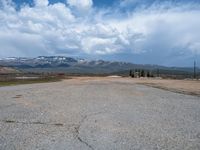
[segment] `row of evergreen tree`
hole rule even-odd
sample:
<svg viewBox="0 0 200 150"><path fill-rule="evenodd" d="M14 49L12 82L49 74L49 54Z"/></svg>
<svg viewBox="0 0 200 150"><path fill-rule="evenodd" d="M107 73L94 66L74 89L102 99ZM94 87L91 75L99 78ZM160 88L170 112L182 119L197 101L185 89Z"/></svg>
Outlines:
<svg viewBox="0 0 200 150"><path fill-rule="evenodd" d="M131 78L144 77L154 77L153 73L148 70L138 69L134 69L136 70L130 70L129 76L133 77Z"/></svg>

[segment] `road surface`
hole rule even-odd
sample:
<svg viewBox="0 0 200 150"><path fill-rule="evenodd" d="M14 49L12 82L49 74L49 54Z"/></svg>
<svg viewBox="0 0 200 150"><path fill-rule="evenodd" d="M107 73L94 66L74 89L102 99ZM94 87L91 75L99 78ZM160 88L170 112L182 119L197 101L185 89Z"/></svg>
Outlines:
<svg viewBox="0 0 200 150"><path fill-rule="evenodd" d="M157 150L163 149L190 150L200 150L200 97L185 95L137 84L126 78L106 78L98 79L82 78L67 80L61 82L25 85L2 87L0 89L0 150L7 150L73 150L77 149L86 150Z"/></svg>

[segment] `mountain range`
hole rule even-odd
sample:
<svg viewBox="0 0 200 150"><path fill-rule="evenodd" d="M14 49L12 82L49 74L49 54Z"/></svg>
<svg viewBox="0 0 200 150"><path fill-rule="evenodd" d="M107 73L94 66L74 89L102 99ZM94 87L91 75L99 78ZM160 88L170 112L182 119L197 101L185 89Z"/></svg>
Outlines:
<svg viewBox="0 0 200 150"><path fill-rule="evenodd" d="M188 72L193 73L193 68L168 67L156 65L152 65L146 64L147 65L129 63L125 62L110 61L98 60L89 60L76 58L61 56L40 56L38 57L33 58L19 57L12 57L1 59L0 60L0 66L14 68L21 71L36 72L56 72L73 73L94 74L106 74L117 73L127 71L131 69L141 69L153 71L158 69L163 70L173 71L180 72ZM196 71L200 71L198 67Z"/></svg>

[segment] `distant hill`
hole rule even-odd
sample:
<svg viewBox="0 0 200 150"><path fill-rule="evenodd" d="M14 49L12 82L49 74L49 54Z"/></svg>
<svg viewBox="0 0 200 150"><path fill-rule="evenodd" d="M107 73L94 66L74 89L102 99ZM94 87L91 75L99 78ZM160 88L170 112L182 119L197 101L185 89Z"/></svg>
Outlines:
<svg viewBox="0 0 200 150"><path fill-rule="evenodd" d="M17 73L20 72L15 69L8 67L1 67L0 65L0 74L8 74L13 73Z"/></svg>
<svg viewBox="0 0 200 150"><path fill-rule="evenodd" d="M13 57L2 59L0 60L0 64L1 66L14 68L16 68L12 70L15 71L15 69L28 72L59 72L77 74L117 74L128 75L129 70L140 69L148 70L152 72L156 73L159 68L159 73L172 74L189 74L191 75L193 71L193 68L170 67L161 66L157 65L145 65L137 64L122 62L118 62L99 60L93 60L77 59L69 57L59 56L38 56L40 57L32 58ZM197 68L197 72L200 72L200 68ZM6 68L5 70L4 72L6 72ZM3 68L2 71L3 72Z"/></svg>

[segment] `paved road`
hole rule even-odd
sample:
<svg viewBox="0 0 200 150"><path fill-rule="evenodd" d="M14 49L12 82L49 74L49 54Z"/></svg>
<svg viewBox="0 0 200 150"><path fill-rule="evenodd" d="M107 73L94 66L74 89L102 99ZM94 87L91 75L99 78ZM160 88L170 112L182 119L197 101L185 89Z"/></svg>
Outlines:
<svg viewBox="0 0 200 150"><path fill-rule="evenodd" d="M130 79L117 79L111 79L81 80L77 79L71 80L66 80L61 82L40 84L24 85L9 87L0 87L0 150L36 150L73 150L77 149L86 150L133 150L158 150L156 149L196 150L200 150L200 101L199 97L184 95L132 83Z"/></svg>

